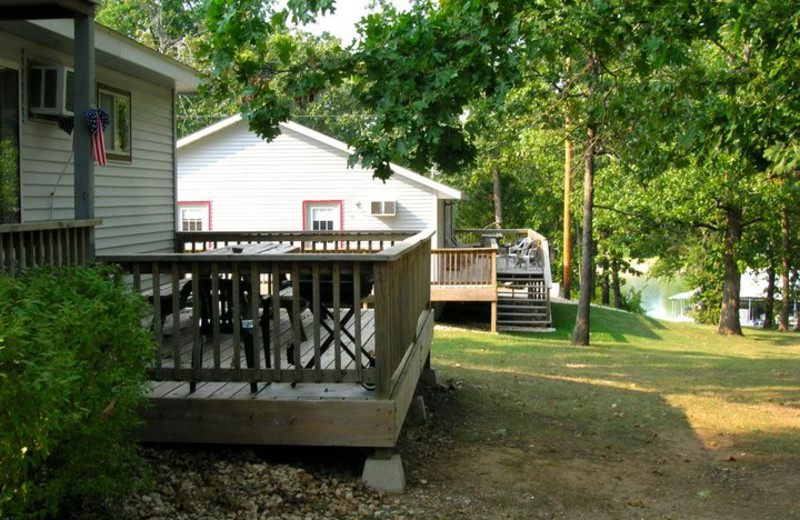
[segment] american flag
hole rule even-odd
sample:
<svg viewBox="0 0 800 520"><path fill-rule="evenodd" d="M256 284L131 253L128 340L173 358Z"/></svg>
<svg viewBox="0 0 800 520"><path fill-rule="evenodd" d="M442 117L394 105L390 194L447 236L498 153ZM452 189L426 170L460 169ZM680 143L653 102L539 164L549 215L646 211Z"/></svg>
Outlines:
<svg viewBox="0 0 800 520"><path fill-rule="evenodd" d="M91 149L92 157L96 160L99 165L105 165L107 161L105 150L103 131L105 127L109 124L109 115L104 109L90 109L85 112L84 116L87 122L92 137L91 142Z"/></svg>
<svg viewBox="0 0 800 520"><path fill-rule="evenodd" d="M91 149L92 155L99 165L106 165L107 161L104 142L103 127L99 114L96 114L96 128L92 135L91 144Z"/></svg>

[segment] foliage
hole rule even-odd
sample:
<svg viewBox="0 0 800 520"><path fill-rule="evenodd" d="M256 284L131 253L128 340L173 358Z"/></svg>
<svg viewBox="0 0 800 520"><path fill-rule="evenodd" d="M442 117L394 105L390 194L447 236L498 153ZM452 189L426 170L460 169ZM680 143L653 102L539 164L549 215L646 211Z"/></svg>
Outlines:
<svg viewBox="0 0 800 520"><path fill-rule="evenodd" d="M151 337L141 323L146 311L143 300L113 278L114 274L109 268L56 268L42 267L25 271L18 276L0 275L0 449L0 472L3 476L0 492L0 516L18 518L46 518L63 512L70 507L80 508L116 496L132 487L141 475L135 445L126 435L139 424L138 409L142 404L146 370L154 353Z"/></svg>
<svg viewBox="0 0 800 520"><path fill-rule="evenodd" d="M96 20L101 24L120 32L146 46L194 68L203 71L203 65L198 58L198 48L204 37L204 27L203 12L200 6L201 2L196 0L104 0L97 11ZM198 95L180 96L176 99L176 120L177 136L181 137L205 127L237 112L238 108L237 98L224 99L214 99L202 92Z"/></svg>
<svg viewBox="0 0 800 520"><path fill-rule="evenodd" d="M789 248L777 248L779 208L800 205L800 143L799 45L800 13L789 3L764 0L717 2L680 0L668 3L612 0L604 2L419 0L403 13L384 3L359 23L359 41L346 50L336 42L316 42L290 34L290 23L304 24L335 9L335 1L208 0L192 15L203 18L200 56L218 107L240 104L253 130L268 140L276 135L279 121L306 115L304 123L346 141L356 149L351 161L373 169L378 177L390 176L390 160L420 171L453 173L447 179L468 192L457 217L462 225L481 228L497 220L491 206L501 178L505 226L533 226L549 236L556 254L561 228L558 156L566 133L592 175L574 184L574 203L585 188L581 279L591 279L595 252L612 260L658 256L672 272L703 268L725 270L725 276L712 283L713 273L706 273L707 304L725 298L726 312L719 331L737 332L738 312L732 309L735 279L745 266L788 265L799 237L792 227ZM580 335L588 343L588 299L581 295ZM695 248L705 247L720 259L694 264ZM167 14L179 4L172 0L147 0ZM191 25L177 15L176 34ZM108 4L133 5L132 0L109 0Z"/></svg>
<svg viewBox="0 0 800 520"><path fill-rule="evenodd" d="M644 315L646 311L642 305L642 291L631 288L629 290L622 293L622 309L623 309L636 314L640 314Z"/></svg>
<svg viewBox="0 0 800 520"><path fill-rule="evenodd" d="M0 139L0 224L5 223L17 223L19 216L20 197L19 188L19 149L12 139Z"/></svg>

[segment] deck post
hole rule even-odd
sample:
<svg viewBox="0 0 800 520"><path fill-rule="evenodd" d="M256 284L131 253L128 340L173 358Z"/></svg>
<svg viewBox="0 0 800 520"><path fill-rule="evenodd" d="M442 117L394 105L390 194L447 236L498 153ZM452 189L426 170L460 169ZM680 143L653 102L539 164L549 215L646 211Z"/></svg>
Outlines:
<svg viewBox="0 0 800 520"><path fill-rule="evenodd" d="M74 16L74 30L75 86L74 95L75 109L74 152L74 212L76 221L94 219L95 178L94 161L91 154L91 137L85 124L80 120L86 110L94 106L95 58L95 39L93 18L85 14L76 12ZM93 259L95 254L94 229L90 227L81 255L87 264Z"/></svg>

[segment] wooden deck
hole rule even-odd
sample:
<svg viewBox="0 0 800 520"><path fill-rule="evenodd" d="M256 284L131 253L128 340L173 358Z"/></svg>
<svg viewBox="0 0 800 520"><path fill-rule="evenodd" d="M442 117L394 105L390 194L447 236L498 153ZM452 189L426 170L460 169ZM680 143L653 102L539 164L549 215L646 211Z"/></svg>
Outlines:
<svg viewBox="0 0 800 520"><path fill-rule="evenodd" d="M168 442L336 446L394 448L421 375L428 366L433 330L433 312L430 305L430 231L417 234L348 232L181 233L175 237L181 249L175 254L108 256L100 259L130 273L133 288L148 295L153 303L152 322L165 325L153 333L160 345L150 384L149 407L141 412L146 425L138 433L143 441ZM246 246L241 254L194 254L208 249L259 242L289 244L282 254L247 254Z"/></svg>
<svg viewBox="0 0 800 520"><path fill-rule="evenodd" d="M428 362L433 331L433 313L427 311L419 324L418 339L409 351L402 373L396 374L396 386L387 398L378 398L373 385L363 382L308 381L315 369L292 367L283 369L283 376L297 375L297 382L277 382L255 383L255 393L250 382L239 381L200 381L193 391L188 381L151 381L149 397L151 407L141 413L147 424L137 435L142 441L282 445L324 445L387 448L393 447L399 435L419 377ZM218 354L222 367L235 368L236 350L232 335L225 335L220 343L218 353L210 352L203 359L203 367L211 372ZM298 353L303 367L313 360L316 340L313 336L314 317L307 311L300 317L311 338L301 343ZM321 358L321 374L355 372L355 362L347 356L340 356L341 370L334 370L337 363L335 352L332 347ZM365 348L374 348L375 336L374 309L362 309L361 336L367 339ZM279 353L285 358L293 336L289 316L282 311ZM161 346L162 366L169 369L176 336L167 333ZM192 348L191 336L185 333L179 349L185 356ZM268 371L264 355L259 366ZM184 328L188 326L188 315L182 318ZM321 343L328 338L320 335ZM349 331L355 333L351 324Z"/></svg>
<svg viewBox="0 0 800 520"><path fill-rule="evenodd" d="M484 247L460 247L432 250L431 301L439 303L454 302L485 302L491 305L490 330L511 329L549 328L551 323L549 293L551 283L547 239L532 230L518 229L514 230L463 230L458 232L460 243L483 243ZM534 253L527 260L508 253L510 244L520 237L535 240L537 245Z"/></svg>

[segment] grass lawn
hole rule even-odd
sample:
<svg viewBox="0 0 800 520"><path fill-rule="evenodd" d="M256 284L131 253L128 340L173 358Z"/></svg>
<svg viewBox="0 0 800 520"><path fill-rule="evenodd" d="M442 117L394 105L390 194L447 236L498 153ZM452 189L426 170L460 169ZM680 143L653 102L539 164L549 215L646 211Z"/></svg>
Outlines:
<svg viewBox="0 0 800 520"><path fill-rule="evenodd" d="M800 334L746 329L744 338L719 336L713 327L662 322L642 316L594 307L592 311L591 347L575 347L569 344L576 306L553 305L555 333L495 333L439 326L435 333L431 363L438 373L440 391L431 397L437 426L455 447L475 456L453 455L450 465L464 464L463 471L487 472L498 488L495 507L514 504L507 518L562 518L617 518L800 518L800 483ZM538 491L541 502L521 501L526 481ZM481 494L467 480L462 483L474 497ZM446 477L421 469L427 480Z"/></svg>

